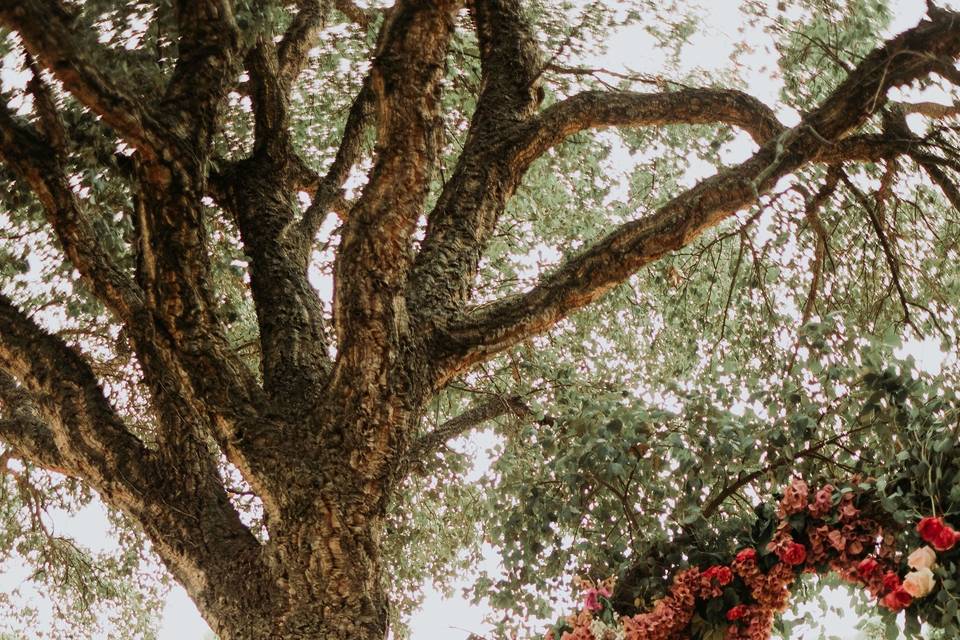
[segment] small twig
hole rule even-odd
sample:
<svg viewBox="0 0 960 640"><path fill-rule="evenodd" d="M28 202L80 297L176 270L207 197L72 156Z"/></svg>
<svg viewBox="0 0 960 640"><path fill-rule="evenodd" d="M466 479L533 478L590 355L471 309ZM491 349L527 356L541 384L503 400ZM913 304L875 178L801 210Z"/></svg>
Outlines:
<svg viewBox="0 0 960 640"><path fill-rule="evenodd" d="M846 173L841 171L841 179L847 187L855 196L861 205L866 211L870 222L879 240L887 263L890 269L893 283L898 295L904 315L904 323L914 329L918 335L922 334L912 321L909 308L910 304L902 285L900 271L900 264L878 218L876 208L857 187L850 180Z"/></svg>
<svg viewBox="0 0 960 640"><path fill-rule="evenodd" d="M864 425L843 433L818 442L790 457L779 459L770 463L764 467L741 477L731 484L724 487L719 494L708 502L702 511L703 518L708 518L716 512L724 501L745 486L777 468L805 458L817 455L824 448L858 432L871 428L872 425Z"/></svg>
<svg viewBox="0 0 960 640"><path fill-rule="evenodd" d="M655 75L638 73L623 73L601 68L574 66L567 66L554 63L548 63L545 67L546 70L561 74L576 75L590 75L595 77L598 75L605 75L634 82L638 82L660 86L664 85L667 81L663 78Z"/></svg>
<svg viewBox="0 0 960 640"><path fill-rule="evenodd" d="M834 167L827 174L826 182L811 199L807 202L804 213L816 237L812 279L802 314L802 324L806 324L812 316L818 292L826 255L828 251L828 235L819 216L819 210L835 191L839 178L839 173Z"/></svg>

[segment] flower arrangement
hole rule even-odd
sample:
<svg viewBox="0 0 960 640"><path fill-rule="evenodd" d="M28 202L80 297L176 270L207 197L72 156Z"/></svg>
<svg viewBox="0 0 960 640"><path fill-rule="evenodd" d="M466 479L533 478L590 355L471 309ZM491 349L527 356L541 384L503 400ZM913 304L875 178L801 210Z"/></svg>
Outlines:
<svg viewBox="0 0 960 640"><path fill-rule="evenodd" d="M881 518L866 514L874 496L850 487L840 490L828 483L813 493L802 479L794 479L785 490L776 510L776 523L765 544L741 549L727 564L687 567L677 572L666 594L647 611L631 616L619 616L610 602L613 586L610 580L598 585L585 581L583 605L577 614L565 618L547 633L548 640L668 640L684 637L708 637L729 640L765 640L770 637L776 615L787 608L791 587L801 573L837 573L844 581L864 587L883 609L895 613L918 606L941 586L937 575L939 559L960 544L960 534L941 517L930 515L919 520L915 530L923 544L906 555L898 551L896 531L886 530ZM691 626L698 626L699 632L691 633Z"/></svg>

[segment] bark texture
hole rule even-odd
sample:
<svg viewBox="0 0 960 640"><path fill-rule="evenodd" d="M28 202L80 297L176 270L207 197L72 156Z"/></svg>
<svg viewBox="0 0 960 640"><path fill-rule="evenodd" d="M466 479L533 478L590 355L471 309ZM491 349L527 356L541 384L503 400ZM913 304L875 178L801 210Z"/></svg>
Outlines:
<svg viewBox="0 0 960 640"><path fill-rule="evenodd" d="M960 15L942 10L869 54L819 107L788 129L762 103L739 91L708 88L647 93L587 91L543 109L540 82L546 63L520 0L399 1L381 17L351 4L301 1L283 37L239 26L231 0L176 0L178 61L152 102L108 77L93 61L111 56L74 27L70 6L57 0L0 0L0 25L19 34L33 66L34 118L25 119L0 106L0 160L22 185L34 193L62 250L89 291L123 327L142 371L157 426L156 443L142 443L111 405L84 355L41 327L8 297L0 297L0 439L25 460L81 479L141 525L161 558L223 640L372 640L386 637L389 611L380 549L387 509L401 479L452 436L498 414L527 411L518 398L498 398L416 439L423 408L451 379L586 306L645 265L685 245L767 192L781 178L809 163L838 164L914 155L923 165L922 144L897 132L863 133L858 130L885 107L887 91L952 65L960 52ZM753 157L697 184L648 216L615 229L520 295L475 308L470 301L478 264L512 195L533 161L574 134L591 128L720 123L743 129L760 145ZM290 94L317 34L334 9L352 22L379 30L368 76L352 105L337 156L324 175L315 175L298 155L290 135ZM72 140L46 76L57 81L56 91L83 105L135 152L124 161L132 200L134 270L117 265L95 232L89 204L76 197L64 159ZM206 197L230 215L249 258L250 292L258 316L260 376L251 372L227 339L212 281ZM442 149L440 109L449 45L463 10L475 30L481 58L481 89L465 147L431 209L426 204ZM212 142L228 96L243 71L256 118L251 154L233 162L214 158ZM331 210L345 219L335 264L334 310L329 320L306 276L317 228ZM263 502L269 541L257 540L231 505L218 470L220 454L236 467ZM377 136L372 168L356 202L344 203L341 188L362 153L361 138L372 128ZM313 195L313 204L302 214L296 198L301 189ZM956 202L957 190L941 175L944 191ZM426 220L425 238L414 242L419 221Z"/></svg>

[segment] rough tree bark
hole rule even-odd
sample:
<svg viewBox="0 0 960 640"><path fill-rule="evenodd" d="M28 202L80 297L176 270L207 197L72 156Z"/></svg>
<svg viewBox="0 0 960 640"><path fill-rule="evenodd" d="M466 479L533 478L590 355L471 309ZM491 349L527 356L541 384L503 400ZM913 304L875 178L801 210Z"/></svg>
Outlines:
<svg viewBox="0 0 960 640"><path fill-rule="evenodd" d="M89 293L101 300L129 337L152 402L158 438L148 447L133 434L104 396L100 383L81 354L41 328L7 297L0 297L0 438L20 456L40 466L80 478L141 525L161 558L223 640L381 639L387 634L388 606L380 551L386 510L404 474L449 437L499 412L523 410L515 398L483 408L416 441L419 416L428 401L454 377L587 305L643 266L684 245L765 194L780 178L809 163L839 164L921 153L923 142L857 130L884 108L888 90L952 65L960 52L960 14L932 9L929 19L869 54L823 104L789 129L762 103L739 91L709 88L647 93L585 91L542 110L540 82L545 62L519 0L399 0L382 18L368 78L353 104L337 158L325 176L312 174L294 148L289 130L289 95L330 7L318 0L303 0L281 40L238 26L231 0L176 0L178 62L158 100L147 102L109 77L93 63L113 55L74 29L69 6L58 0L0 0L0 24L18 34L33 63L34 119L29 121L0 106L0 159L36 195L63 250ZM760 147L750 159L703 181L646 217L614 230L521 295L473 309L469 300L480 259L508 202L532 162L571 135L590 128L721 123L746 130ZM71 190L63 158L70 141L43 70L135 151L129 173L137 269L131 274L113 263L91 225L90 207ZM204 216L207 195L233 219L250 260L250 285L259 323L262 384L231 349L216 309ZM466 144L432 211L424 207L441 149L439 113L447 50L462 9L467 11L479 42L483 83ZM238 162L213 161L212 143L227 95L245 70L255 115L255 139L250 156ZM335 264L334 314L330 323L306 275L318 223L332 209L346 218ZM262 543L245 527L231 505L217 469L220 454L236 466L263 502L270 541ZM359 199L346 210L339 191L361 152L360 137L375 125L377 141L374 163ZM343 0L336 10L364 27L380 19ZM314 195L313 205L301 216L295 196L302 189ZM425 216L427 234L415 252L414 232Z"/></svg>

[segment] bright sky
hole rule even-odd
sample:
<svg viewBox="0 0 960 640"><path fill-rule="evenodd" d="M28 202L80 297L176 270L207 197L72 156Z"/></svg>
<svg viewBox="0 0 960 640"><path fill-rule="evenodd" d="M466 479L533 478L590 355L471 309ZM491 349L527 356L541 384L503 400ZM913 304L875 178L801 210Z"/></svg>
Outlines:
<svg viewBox="0 0 960 640"><path fill-rule="evenodd" d="M726 65L734 44L746 37L759 44L764 35L758 31L741 33L744 22L737 8L738 0L701 0L704 7L706 30L695 37L683 60L692 68L715 69ZM484 634L491 628L482 621L488 609L472 606L459 596L460 588L455 589L456 597L446 599L428 586L426 602L412 620L413 640L431 640L435 638L461 639L472 633ZM582 61L592 66L602 66L611 70L656 71L659 65L657 48L645 32L640 28L626 30L610 39L610 52L601 59ZM212 636L184 591L176 586L166 600L160 636L160 640L205 640ZM98 507L89 507L73 518L57 518L56 527L59 532L73 535L83 544L99 550L111 545L103 512ZM924 14L924 0L892 0L896 16L890 32L895 33L915 25ZM853 627L855 621L832 613L817 613L831 633L842 640L856 640L863 637ZM943 357L934 343L917 343L908 344L904 352L912 354L925 369L937 370ZM749 87L752 94L770 104L775 104L779 88L778 82L759 73ZM0 580L0 592L8 592L17 587L23 588L27 573L24 567L6 566ZM483 453L491 444L482 435L463 445L477 452L478 472L490 462ZM749 142L744 139L743 144L729 148L730 161L741 159L750 152ZM629 154L621 153L614 157L619 168L626 172L631 168ZM764 65L762 46L757 48L755 64L757 69ZM830 595L830 601L843 609L844 595ZM790 125L797 114L782 111L781 118ZM941 0L941 4L960 9L960 0ZM692 182L704 176L695 169L687 178ZM470 584L474 576L464 576L461 586ZM34 603L43 610L48 608L39 597ZM496 558L487 558L489 568L496 568ZM0 620L0 632L6 630ZM702 171L713 171L708 167L702 167ZM794 637L802 637L802 629Z"/></svg>

